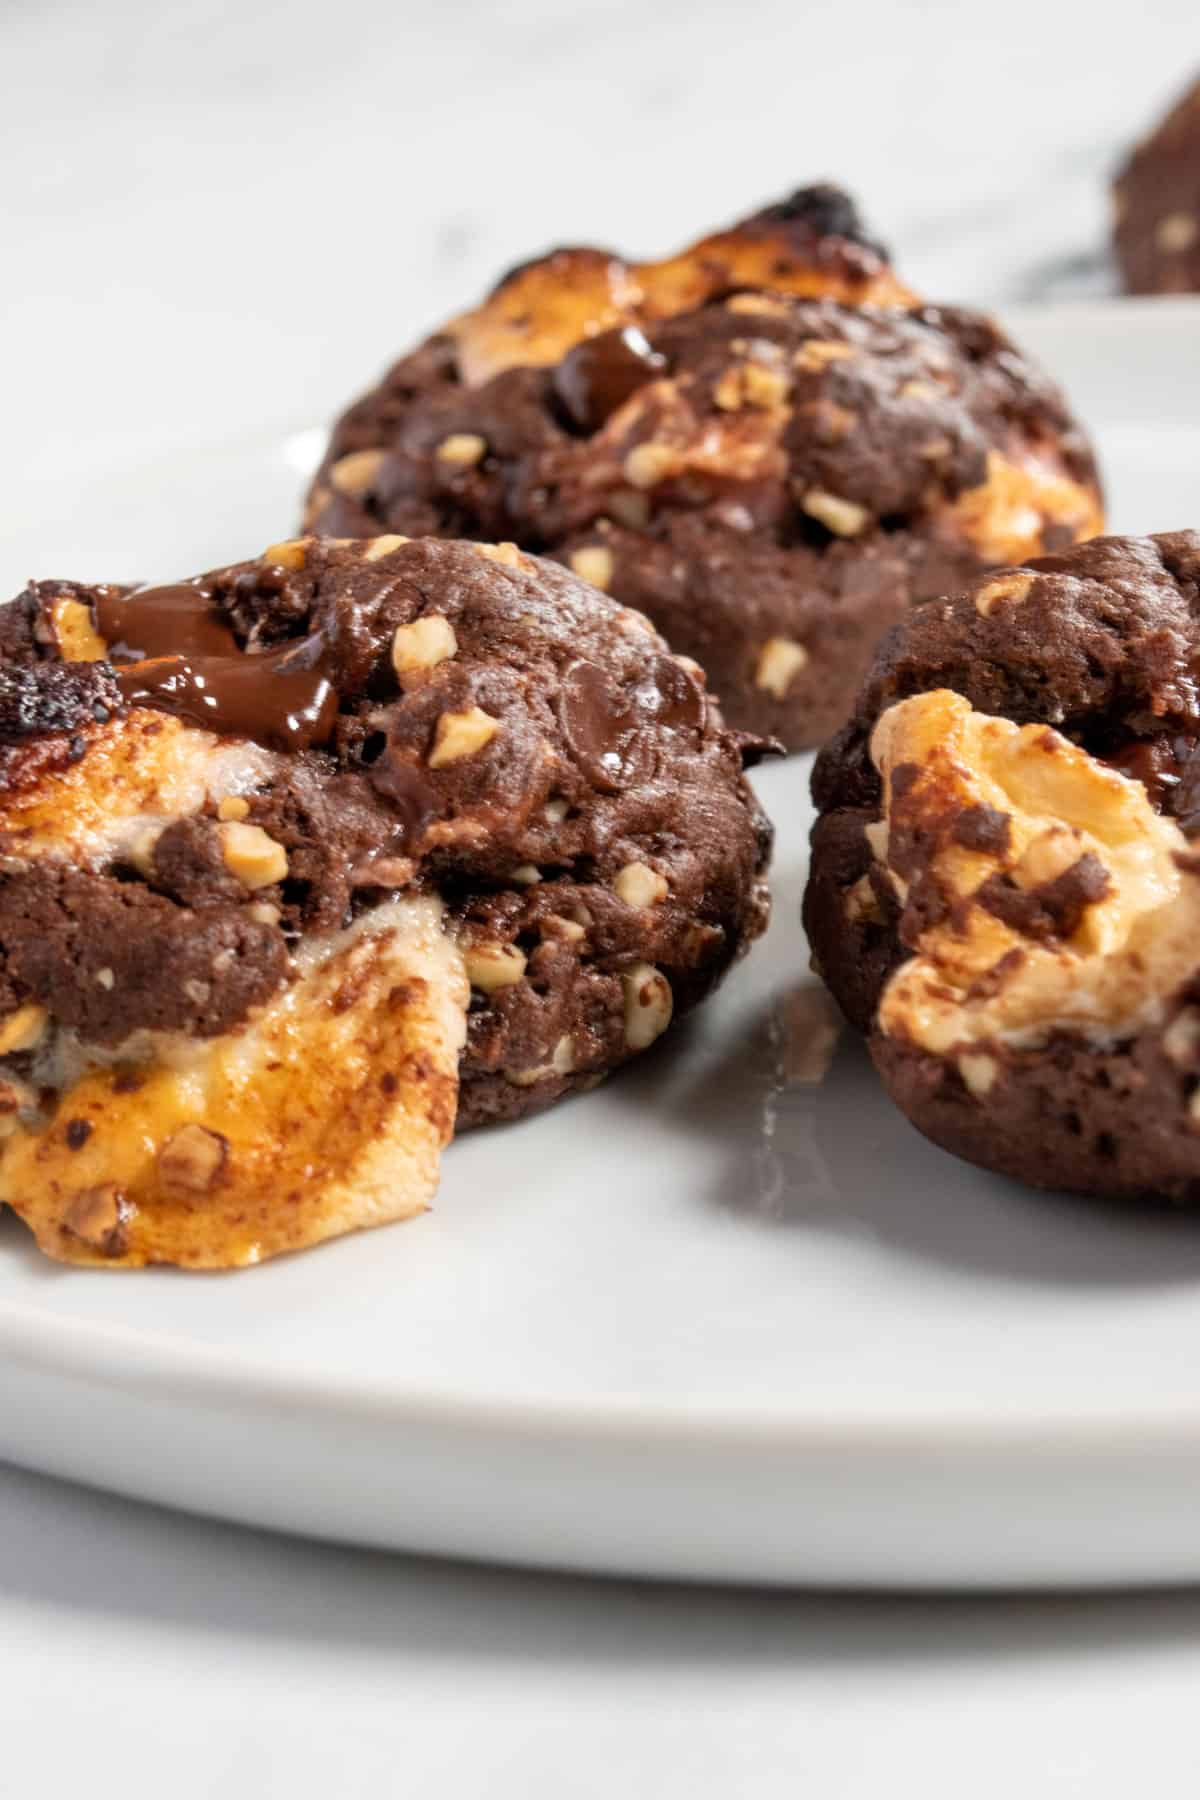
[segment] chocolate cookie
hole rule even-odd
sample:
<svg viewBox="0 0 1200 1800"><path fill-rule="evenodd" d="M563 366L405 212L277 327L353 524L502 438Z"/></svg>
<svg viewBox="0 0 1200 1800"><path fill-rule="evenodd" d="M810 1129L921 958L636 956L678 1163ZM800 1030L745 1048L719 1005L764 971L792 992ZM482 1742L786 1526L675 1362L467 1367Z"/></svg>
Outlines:
<svg viewBox="0 0 1200 1800"><path fill-rule="evenodd" d="M1163 294L1200 291L1200 79L1181 98L1151 134L1135 148L1114 182L1114 245L1126 288L1132 293Z"/></svg>
<svg viewBox="0 0 1200 1800"><path fill-rule="evenodd" d="M839 190L814 187L663 263L631 265L598 250L562 250L513 272L478 310L460 317L405 358L340 420L308 498L307 527L337 537L381 532L509 538L566 562L593 584L647 613L677 649L702 662L732 724L800 748L820 742L843 720L876 641L913 601L959 586L982 568L1066 545L1102 526L1094 458L1058 391L983 316L916 304Z"/></svg>
<svg viewBox="0 0 1200 1800"><path fill-rule="evenodd" d="M752 748L728 733L697 669L671 653L649 623L557 566L497 547L385 537L368 542L289 541L256 561L152 591L38 581L0 614L0 1122L7 1123L0 1195L29 1219L46 1249L74 1260L242 1262L425 1204L450 1126L516 1117L599 1080L704 997L765 924L769 830L741 774Z"/></svg>
<svg viewBox="0 0 1200 1800"><path fill-rule="evenodd" d="M805 915L815 962L853 1023L865 1032L890 1096L928 1137L965 1158L1037 1185L1121 1198L1200 1202L1200 654L1200 533L1104 539L979 580L965 595L918 608L881 649L849 723L817 760L813 784L818 810Z"/></svg>

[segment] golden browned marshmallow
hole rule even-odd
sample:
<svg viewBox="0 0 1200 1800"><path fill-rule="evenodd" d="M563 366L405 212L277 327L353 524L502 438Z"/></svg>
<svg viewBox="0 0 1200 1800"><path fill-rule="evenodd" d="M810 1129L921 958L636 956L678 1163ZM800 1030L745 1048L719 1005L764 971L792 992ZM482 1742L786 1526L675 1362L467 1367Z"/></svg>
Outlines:
<svg viewBox="0 0 1200 1800"><path fill-rule="evenodd" d="M879 1028L938 1054L995 1041L1020 1048L1041 1043L1058 1030L1103 1042L1153 1022L1193 968L1200 924L1200 885L1186 858L1187 843L1176 823L1154 813L1143 787L1100 763L1048 726L1023 726L975 712L962 696L940 689L900 702L883 714L872 735L871 754L884 783L884 819L867 833L902 902L914 897L915 953L891 976L879 1006Z"/></svg>
<svg viewBox="0 0 1200 1800"><path fill-rule="evenodd" d="M877 254L851 261L819 256L812 242L801 244L785 226L752 220L701 239L679 254L657 262L631 263L594 248L562 249L527 264L503 281L482 306L454 321L448 329L456 344L461 376L469 385L478 385L511 366L551 366L582 340L618 326L644 325L690 311L728 289L769 289L786 295L882 305L910 305L916 298Z"/></svg>
<svg viewBox="0 0 1200 1800"><path fill-rule="evenodd" d="M1045 552L1048 528L1057 527L1070 534L1070 541L1082 541L1104 530L1104 518L1099 491L1066 473L1059 452L1028 448L1014 441L1007 455L994 450L988 453L986 480L943 509L936 525L939 535L972 543L984 562L1018 564Z"/></svg>
<svg viewBox="0 0 1200 1800"><path fill-rule="evenodd" d="M148 844L168 824L201 812L211 798L213 804L249 791L273 772L278 760L269 750L243 740L224 740L169 715L147 709L135 709L75 734L83 753L61 756L52 774L36 744L10 770L9 783L0 799L0 826L14 855L62 855L89 866L137 859L139 845Z"/></svg>
<svg viewBox="0 0 1200 1800"><path fill-rule="evenodd" d="M122 1056L88 1057L85 1047L57 1044L60 1069L81 1058L85 1068L60 1087L49 1120L30 1115L9 1135L0 1162L0 1197L27 1222L42 1250L59 1261L106 1267L169 1263L198 1270L244 1266L342 1234L408 1217L426 1207L436 1188L440 1152L453 1130L468 991L459 953L442 928L439 903L422 898L383 905L334 937L303 940L295 955L295 978L236 1031L208 1040L147 1033Z"/></svg>

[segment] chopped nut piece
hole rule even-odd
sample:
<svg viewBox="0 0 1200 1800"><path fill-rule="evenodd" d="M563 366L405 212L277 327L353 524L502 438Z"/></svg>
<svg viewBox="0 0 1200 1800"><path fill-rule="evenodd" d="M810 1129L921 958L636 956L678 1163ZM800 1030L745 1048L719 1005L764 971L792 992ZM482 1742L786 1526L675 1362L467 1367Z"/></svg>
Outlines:
<svg viewBox="0 0 1200 1800"><path fill-rule="evenodd" d="M883 915L876 892L868 876L864 875L846 892L844 906L846 921L852 924L863 923L882 924Z"/></svg>
<svg viewBox="0 0 1200 1800"><path fill-rule="evenodd" d="M277 925L282 915L278 907L268 902L257 902L248 908L249 916L257 922L269 925Z"/></svg>
<svg viewBox="0 0 1200 1800"><path fill-rule="evenodd" d="M147 826L136 833L125 846L123 854L125 860L147 880L152 879L155 873L154 860L154 849L165 827L160 826Z"/></svg>
<svg viewBox="0 0 1200 1800"><path fill-rule="evenodd" d="M722 928L698 922L694 922L686 928L681 947L682 955L691 962L698 962L707 955L712 946L723 939L724 933Z"/></svg>
<svg viewBox="0 0 1200 1800"><path fill-rule="evenodd" d="M598 589L607 591L611 583L614 570L614 560L611 550L601 545L580 548L571 554L570 565L575 574Z"/></svg>
<svg viewBox="0 0 1200 1800"><path fill-rule="evenodd" d="M1155 232L1156 245L1167 254L1180 254L1190 249L1200 235L1200 220L1186 213L1179 212L1166 215L1159 223Z"/></svg>
<svg viewBox="0 0 1200 1800"><path fill-rule="evenodd" d="M441 613L429 613L395 630L391 653L394 670L399 678L432 668L456 655L458 648L457 636L449 620Z"/></svg>
<svg viewBox="0 0 1200 1800"><path fill-rule="evenodd" d="M0 1057L31 1049L43 1036L48 1020L48 1013L46 1007L34 1002L25 1002L0 1023Z"/></svg>
<svg viewBox="0 0 1200 1800"><path fill-rule="evenodd" d="M732 295L725 303L726 310L739 314L747 315L781 317L788 315L789 309L787 302L762 293L747 291Z"/></svg>
<svg viewBox="0 0 1200 1800"><path fill-rule="evenodd" d="M483 437L474 433L453 433L439 444L435 453L438 460L453 465L468 467L478 464L486 453L487 445Z"/></svg>
<svg viewBox="0 0 1200 1800"><path fill-rule="evenodd" d="M158 1153L158 1171L167 1187L198 1193L207 1192L213 1187L224 1169L228 1156L228 1141L224 1136L192 1122L176 1129Z"/></svg>
<svg viewBox="0 0 1200 1800"><path fill-rule="evenodd" d="M840 341L816 339L809 339L802 344L792 357L794 365L808 372L819 373L832 362L852 358L854 354L853 346Z"/></svg>
<svg viewBox="0 0 1200 1800"><path fill-rule="evenodd" d="M864 836L876 860L886 865L888 854L889 832L886 820L882 819L864 825Z"/></svg>
<svg viewBox="0 0 1200 1800"><path fill-rule="evenodd" d="M281 541L270 546L264 551L260 560L265 564L278 566L293 572L297 572L305 567L308 545L307 540L301 539ZM347 458L348 463L354 459Z"/></svg>
<svg viewBox="0 0 1200 1800"><path fill-rule="evenodd" d="M625 1001L625 1038L627 1046L635 1052L646 1048L664 1033L670 1023L673 1011L673 997L669 982L660 970L644 962L633 964L622 976Z"/></svg>
<svg viewBox="0 0 1200 1800"><path fill-rule="evenodd" d="M328 473L331 484L340 494L353 499L362 498L370 487L384 460L384 454L381 450L368 449L348 454L341 458Z"/></svg>
<svg viewBox="0 0 1200 1800"><path fill-rule="evenodd" d="M519 568L523 566L523 557L517 545L509 540L496 544L476 544L472 546L478 554L491 561L510 567Z"/></svg>
<svg viewBox="0 0 1200 1800"><path fill-rule="evenodd" d="M108 647L94 627L90 607L72 598L61 598L53 602L50 611L52 624L58 648L64 660L74 662L91 662L103 660L107 655Z"/></svg>
<svg viewBox="0 0 1200 1800"><path fill-rule="evenodd" d="M989 616L1002 601L1010 601L1016 604L1023 600L1033 586L1034 575L1010 574L990 582L975 595L976 611L983 616Z"/></svg>
<svg viewBox="0 0 1200 1800"><path fill-rule="evenodd" d="M569 809L569 804L565 798L555 797L547 802L544 809L545 816L552 823L562 822L567 816Z"/></svg>
<svg viewBox="0 0 1200 1800"><path fill-rule="evenodd" d="M657 629L647 615L635 608L621 608L618 621L621 629L629 633L656 635Z"/></svg>
<svg viewBox="0 0 1200 1800"><path fill-rule="evenodd" d="M364 555L364 561L371 562L380 560L399 548L412 541L409 537L396 534L384 534L370 541Z"/></svg>
<svg viewBox="0 0 1200 1800"><path fill-rule="evenodd" d="M467 945L464 952L464 964L468 981L472 987L486 994L521 981L526 969L526 956L516 945L490 944Z"/></svg>
<svg viewBox="0 0 1200 1800"><path fill-rule="evenodd" d="M756 686L769 692L777 699L783 700L795 678L808 665L809 655L805 647L790 639L775 637L767 641L759 655L755 676Z"/></svg>
<svg viewBox="0 0 1200 1800"><path fill-rule="evenodd" d="M124 1228L134 1210L115 1184L105 1184L82 1191L70 1202L63 1215L63 1227L103 1255L119 1255L124 1247Z"/></svg>
<svg viewBox="0 0 1200 1800"><path fill-rule="evenodd" d="M542 881L541 871L532 863L524 863L514 868L511 872L511 880L518 885L534 885Z"/></svg>
<svg viewBox="0 0 1200 1800"><path fill-rule="evenodd" d="M635 861L624 866L614 878L612 885L619 898L629 906L640 909L650 908L665 899L669 891L669 884L663 876L643 862Z"/></svg>
<svg viewBox="0 0 1200 1800"><path fill-rule="evenodd" d="M824 442L840 443L856 429L859 421L855 413L830 400L822 399L811 408L815 428Z"/></svg>
<svg viewBox="0 0 1200 1800"><path fill-rule="evenodd" d="M499 729L499 721L477 706L462 712L451 712L440 715L436 725L434 746L428 758L428 767L435 769L470 756L484 748L495 736Z"/></svg>
<svg viewBox="0 0 1200 1800"><path fill-rule="evenodd" d="M999 1066L991 1055L980 1053L963 1053L957 1060L957 1066L964 1083L973 1096L981 1098L989 1092L999 1074Z"/></svg>
<svg viewBox="0 0 1200 1800"><path fill-rule="evenodd" d="M790 386L787 378L782 372L765 367L760 363L751 361L743 371L743 386L747 403L753 407L766 410L782 406L789 396Z"/></svg>
<svg viewBox="0 0 1200 1800"><path fill-rule="evenodd" d="M242 796L226 796L219 803L217 809L217 818L223 822L242 821L248 817L250 809L248 801Z"/></svg>
<svg viewBox="0 0 1200 1800"><path fill-rule="evenodd" d="M789 386L786 376L753 360L727 369L716 383L713 392L714 401L721 410L738 411L745 407L752 407L766 410L783 405L788 396Z"/></svg>
<svg viewBox="0 0 1200 1800"><path fill-rule="evenodd" d="M580 942L586 935L584 926L576 921L559 915L551 915L542 920L542 930L546 934L562 938L569 942Z"/></svg>
<svg viewBox="0 0 1200 1800"><path fill-rule="evenodd" d="M1162 1047L1168 1058L1179 1066L1185 1067L1195 1064L1200 1058L1200 1010L1189 1006L1180 1012L1163 1034Z"/></svg>
<svg viewBox="0 0 1200 1800"><path fill-rule="evenodd" d="M561 1077L571 1073L575 1064L575 1047L570 1035L563 1035L557 1041L549 1063L523 1070L510 1072L507 1078L517 1086L533 1086L542 1080L556 1076Z"/></svg>
<svg viewBox="0 0 1200 1800"><path fill-rule="evenodd" d="M666 444L647 442L635 446L625 458L623 466L625 477L635 489L648 489L663 481L679 467L679 458L677 452Z"/></svg>
<svg viewBox="0 0 1200 1800"><path fill-rule="evenodd" d="M815 488L807 491L800 500L801 509L824 525L837 536L850 537L859 535L869 523L870 514L864 506Z"/></svg>
<svg viewBox="0 0 1200 1800"><path fill-rule="evenodd" d="M285 848L260 827L234 821L219 826L224 861L231 873L249 889L258 889L284 880L288 872L288 860Z"/></svg>
<svg viewBox="0 0 1200 1800"><path fill-rule="evenodd" d="M112 991L115 986L115 974L111 967L103 967L96 972L95 979L98 985L107 991Z"/></svg>

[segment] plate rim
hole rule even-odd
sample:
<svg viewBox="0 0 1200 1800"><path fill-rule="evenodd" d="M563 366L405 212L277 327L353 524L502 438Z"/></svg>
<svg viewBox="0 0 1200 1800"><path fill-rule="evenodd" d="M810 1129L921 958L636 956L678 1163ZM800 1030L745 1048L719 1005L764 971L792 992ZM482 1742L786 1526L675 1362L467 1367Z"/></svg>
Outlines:
<svg viewBox="0 0 1200 1800"><path fill-rule="evenodd" d="M318 1424L334 1420L370 1431L412 1429L447 1441L496 1440L573 1449L639 1451L651 1444L666 1451L786 1453L802 1462L841 1455L871 1458L885 1471L936 1451L946 1464L964 1469L981 1457L1012 1458L1044 1470L1067 1459L1073 1467L1142 1457L1182 1467L1200 1457L1200 1400L1156 1405L1123 1400L1118 1410L1093 1411L1024 1391L1019 1414L960 1404L910 1407L891 1400L886 1411L829 1408L811 1393L766 1404L716 1397L689 1412L676 1397L646 1405L622 1390L595 1388L569 1399L537 1394L468 1395L399 1384L395 1372L329 1370L307 1360L285 1369L253 1351L111 1321L61 1317L34 1302L0 1298L0 1353L8 1370L21 1368L51 1381L104 1387L129 1399L173 1400L185 1409L202 1402L242 1417L303 1412ZM993 310L1005 329L1082 331L1105 339L1180 329L1200 334L1200 296L1072 300L996 306ZM321 432L310 419L290 425L270 422L219 441L162 440L119 471L130 474L164 458L202 460L231 453L278 455ZM231 1496L228 1516L243 1516Z"/></svg>

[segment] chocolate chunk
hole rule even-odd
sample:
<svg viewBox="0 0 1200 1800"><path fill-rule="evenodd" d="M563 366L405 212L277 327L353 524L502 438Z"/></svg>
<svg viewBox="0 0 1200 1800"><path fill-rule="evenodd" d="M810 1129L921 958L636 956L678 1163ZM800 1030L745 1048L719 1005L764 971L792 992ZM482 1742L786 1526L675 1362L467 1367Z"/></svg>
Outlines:
<svg viewBox="0 0 1200 1800"><path fill-rule="evenodd" d="M581 768L602 792L615 793L639 778L647 763L648 749L641 736L648 721L646 709L638 706L635 699L624 694L608 672L593 662L576 660L567 668L562 681L559 704L562 727L567 743ZM649 690L657 699L659 688L652 681Z"/></svg>
<svg viewBox="0 0 1200 1800"><path fill-rule="evenodd" d="M653 348L641 330L631 325L603 333L576 346L555 369L552 378L553 388L571 421L583 432L596 432L639 387L666 371L667 359Z"/></svg>
<svg viewBox="0 0 1200 1800"><path fill-rule="evenodd" d="M1107 870L1093 853L1088 852L1055 879L1024 890L1000 875L991 875L978 890L977 900L993 915L1025 936L1036 939L1056 938L1067 939L1076 931L1087 907L1105 897L1111 886Z"/></svg>
<svg viewBox="0 0 1200 1800"><path fill-rule="evenodd" d="M987 805L981 804L964 809L956 817L952 828L954 840L965 848L983 853L1002 854L1008 847L1011 831L1011 820L1008 814Z"/></svg>
<svg viewBox="0 0 1200 1800"><path fill-rule="evenodd" d="M206 655L166 655L120 667L116 681L126 704L167 711L218 733L253 738L266 745L295 752L327 742L335 729L339 697L321 662L322 643L312 641L258 654Z"/></svg>
<svg viewBox="0 0 1200 1800"><path fill-rule="evenodd" d="M212 592L202 584L186 583L128 591L116 589L98 590L93 607L98 632L108 646L109 658L113 663L138 662L159 656L202 657L235 655L239 647L231 630L214 609Z"/></svg>

